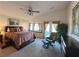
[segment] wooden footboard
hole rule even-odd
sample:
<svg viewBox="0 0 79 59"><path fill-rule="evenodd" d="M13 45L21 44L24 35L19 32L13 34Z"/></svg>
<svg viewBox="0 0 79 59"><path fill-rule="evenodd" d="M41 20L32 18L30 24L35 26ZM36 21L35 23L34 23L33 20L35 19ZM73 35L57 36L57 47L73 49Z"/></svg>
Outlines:
<svg viewBox="0 0 79 59"><path fill-rule="evenodd" d="M35 39L31 40L26 41L19 46L19 48L17 48L14 42L15 41L10 40L5 43L7 45L5 45L1 48L3 49L7 47L12 46L16 49L19 50L24 47L35 41Z"/></svg>
<svg viewBox="0 0 79 59"><path fill-rule="evenodd" d="M14 47L18 50L19 50L24 47L35 41L35 38L34 40L30 40L25 42L22 44L20 44L22 45L18 47L20 48Z"/></svg>

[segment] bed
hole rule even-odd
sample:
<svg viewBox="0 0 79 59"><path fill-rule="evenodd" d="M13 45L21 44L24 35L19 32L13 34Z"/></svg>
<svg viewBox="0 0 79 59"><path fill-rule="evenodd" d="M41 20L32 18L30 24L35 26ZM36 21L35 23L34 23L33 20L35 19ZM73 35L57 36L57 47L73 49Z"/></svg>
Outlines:
<svg viewBox="0 0 79 59"><path fill-rule="evenodd" d="M5 40L9 41L7 42L9 43L17 49L20 49L26 45L34 41L35 37L34 33L33 32L29 32L23 31L23 27L21 26L6 26L5 31L6 31L5 34Z"/></svg>

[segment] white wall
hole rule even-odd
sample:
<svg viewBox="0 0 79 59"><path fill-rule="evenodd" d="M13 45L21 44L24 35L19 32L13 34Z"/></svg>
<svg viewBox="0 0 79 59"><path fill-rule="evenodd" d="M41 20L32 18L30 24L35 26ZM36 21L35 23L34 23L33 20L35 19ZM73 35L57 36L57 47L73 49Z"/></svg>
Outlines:
<svg viewBox="0 0 79 59"><path fill-rule="evenodd" d="M23 26L24 30L27 31L28 31L29 27L29 22L24 20L20 20L20 21L19 25Z"/></svg>
<svg viewBox="0 0 79 59"><path fill-rule="evenodd" d="M10 18L8 16L0 15L0 28L2 28L4 30L5 26L8 26L9 24L8 18ZM19 25L22 26L23 26L24 30L26 30L27 32L28 28L28 21L27 21L20 19L18 20L20 20ZM3 35L5 31L4 31L2 33Z"/></svg>
<svg viewBox="0 0 79 59"><path fill-rule="evenodd" d="M73 1L73 3L72 1L68 7L67 12L67 16L69 28L68 31L68 35L74 38L79 41L79 37L73 34L72 33L72 11L74 7L75 7L78 2L79 1Z"/></svg>
<svg viewBox="0 0 79 59"><path fill-rule="evenodd" d="M5 31L4 30L5 26L8 25L8 18L4 16L0 16L0 33L4 35Z"/></svg>
<svg viewBox="0 0 79 59"><path fill-rule="evenodd" d="M5 16L0 16L0 26L4 26L8 25L8 18Z"/></svg>

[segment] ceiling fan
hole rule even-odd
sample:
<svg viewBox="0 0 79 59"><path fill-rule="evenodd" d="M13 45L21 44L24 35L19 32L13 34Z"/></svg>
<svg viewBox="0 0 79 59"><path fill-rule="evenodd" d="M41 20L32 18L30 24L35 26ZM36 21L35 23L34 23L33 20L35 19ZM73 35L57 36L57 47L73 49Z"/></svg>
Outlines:
<svg viewBox="0 0 79 59"><path fill-rule="evenodd" d="M24 11L25 11L25 14L32 15L34 14L32 13L40 13L40 11L34 11L30 5L29 7L25 8L19 8Z"/></svg>

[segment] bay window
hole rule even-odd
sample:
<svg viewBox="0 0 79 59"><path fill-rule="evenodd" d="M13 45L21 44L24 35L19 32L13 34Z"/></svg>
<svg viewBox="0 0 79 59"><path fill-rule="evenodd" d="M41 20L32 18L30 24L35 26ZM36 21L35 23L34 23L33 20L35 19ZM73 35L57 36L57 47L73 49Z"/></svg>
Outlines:
<svg viewBox="0 0 79 59"><path fill-rule="evenodd" d="M41 23L30 23L29 30L32 31L37 32L41 32L42 28L41 30Z"/></svg>

